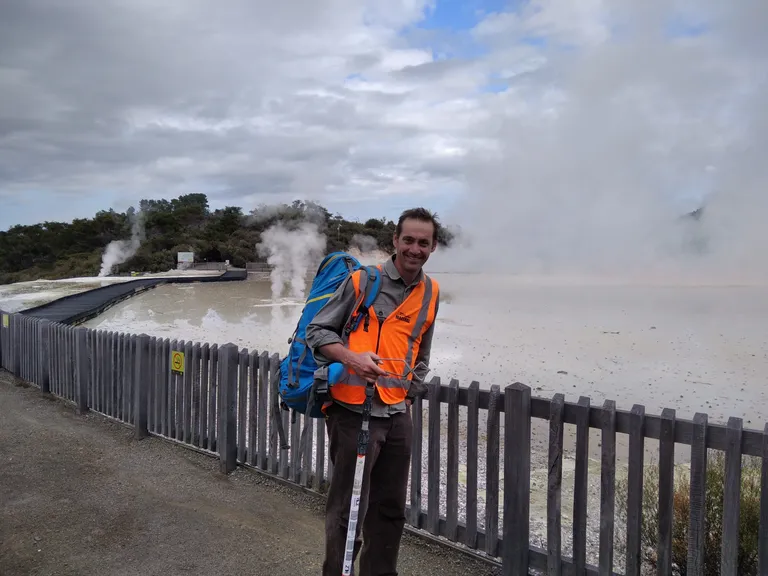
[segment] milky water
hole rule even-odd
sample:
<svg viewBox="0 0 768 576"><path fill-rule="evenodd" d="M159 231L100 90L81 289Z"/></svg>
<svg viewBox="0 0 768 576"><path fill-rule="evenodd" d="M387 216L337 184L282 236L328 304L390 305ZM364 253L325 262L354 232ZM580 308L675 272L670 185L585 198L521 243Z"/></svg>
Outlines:
<svg viewBox="0 0 768 576"><path fill-rule="evenodd" d="M581 283L564 285L499 276L434 274L441 285L441 301L433 345L430 376L439 376L445 384L454 377L464 386L477 379L483 388L520 381L533 387L535 395L548 396L561 391L569 401L587 394L595 404L613 398L619 408L629 409L635 403L645 404L647 413L658 413L665 407L677 409L679 417L688 417L697 411L708 412L710 420L725 421L730 415L744 418L746 426L761 428L768 417L768 388L764 385L768 367L768 288L757 286L638 286ZM301 300L284 298L273 301L269 282L263 279L242 282L162 286L118 305L85 324L92 328L139 332L157 336L221 344L232 342L241 347L284 354L303 305Z"/></svg>

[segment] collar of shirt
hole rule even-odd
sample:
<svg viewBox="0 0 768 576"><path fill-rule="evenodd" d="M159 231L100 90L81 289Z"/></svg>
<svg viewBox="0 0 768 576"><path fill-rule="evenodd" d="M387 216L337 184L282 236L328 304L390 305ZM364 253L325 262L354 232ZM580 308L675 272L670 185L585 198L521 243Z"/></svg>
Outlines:
<svg viewBox="0 0 768 576"><path fill-rule="evenodd" d="M384 262L383 269L386 274L394 281L402 281L405 285L405 281L403 280L394 263L395 259L395 254L388 259ZM418 274L412 283L408 287L414 286L420 282L423 276L423 270L420 270Z"/></svg>

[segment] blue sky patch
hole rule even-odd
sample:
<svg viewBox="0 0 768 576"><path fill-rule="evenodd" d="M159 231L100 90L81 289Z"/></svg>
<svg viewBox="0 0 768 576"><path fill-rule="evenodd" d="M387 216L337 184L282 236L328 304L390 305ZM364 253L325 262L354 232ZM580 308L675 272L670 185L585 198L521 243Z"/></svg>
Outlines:
<svg viewBox="0 0 768 576"><path fill-rule="evenodd" d="M685 20L683 17L674 17L668 22L665 32L671 37L696 37L704 35L708 30L708 26L702 22L694 22Z"/></svg>
<svg viewBox="0 0 768 576"><path fill-rule="evenodd" d="M488 78L485 84L481 85L479 88L479 93L501 93L507 91L509 88L509 80L501 77L498 73L492 73Z"/></svg>
<svg viewBox="0 0 768 576"><path fill-rule="evenodd" d="M470 59L479 58L487 54L488 49L471 36L471 30L491 14L508 12L517 8L525 1L521 0L436 0L434 7L426 11L424 18L417 23L402 30L401 35L409 37L409 43L415 47L431 51L435 60L458 58Z"/></svg>
<svg viewBox="0 0 768 576"><path fill-rule="evenodd" d="M418 24L420 28L431 30L442 29L442 30L465 31L472 29L484 18L489 14L508 11L514 3L509 0L437 0L435 8L428 12L425 19Z"/></svg>

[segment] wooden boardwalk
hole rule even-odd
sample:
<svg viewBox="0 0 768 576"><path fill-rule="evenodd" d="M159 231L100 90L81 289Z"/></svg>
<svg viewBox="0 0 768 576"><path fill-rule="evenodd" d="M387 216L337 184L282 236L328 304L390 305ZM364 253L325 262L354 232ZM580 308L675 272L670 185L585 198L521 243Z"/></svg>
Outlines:
<svg viewBox="0 0 768 576"><path fill-rule="evenodd" d="M119 302L135 295L163 284L174 283L218 282L246 280L247 276L246 270L230 270L220 275L178 276L143 278L110 284L105 286L66 296L36 307L21 311L22 315L67 325L80 323L101 314L105 310Z"/></svg>

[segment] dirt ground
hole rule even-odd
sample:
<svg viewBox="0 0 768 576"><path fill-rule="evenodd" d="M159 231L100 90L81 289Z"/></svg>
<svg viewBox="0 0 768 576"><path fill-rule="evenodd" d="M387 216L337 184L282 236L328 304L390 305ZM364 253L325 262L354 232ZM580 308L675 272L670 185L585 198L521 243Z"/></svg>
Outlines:
<svg viewBox="0 0 768 576"><path fill-rule="evenodd" d="M279 484L250 470L239 470L226 477L219 473L217 460L155 438L135 442L130 429L95 414L77 415L73 407L51 398L0 370L0 576L89 576L220 575L319 576L322 562L323 532L323 500ZM400 576L494 575L498 569L412 536L405 536L400 557Z"/></svg>

